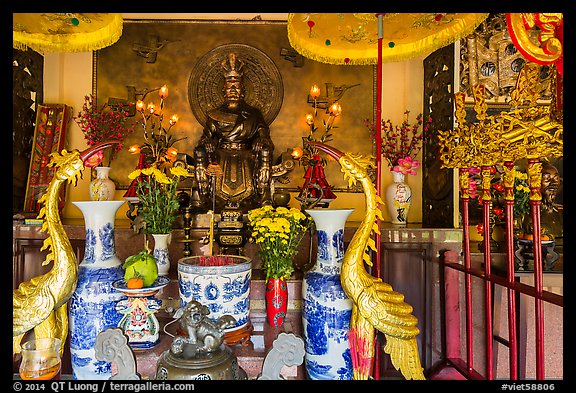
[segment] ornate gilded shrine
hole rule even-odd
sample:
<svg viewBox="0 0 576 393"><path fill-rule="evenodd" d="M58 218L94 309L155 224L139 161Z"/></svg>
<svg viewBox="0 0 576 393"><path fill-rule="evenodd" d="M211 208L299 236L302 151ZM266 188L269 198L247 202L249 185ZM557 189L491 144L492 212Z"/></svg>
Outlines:
<svg viewBox="0 0 576 393"><path fill-rule="evenodd" d="M536 101L540 97L537 88L539 66L533 63L527 63L520 74L515 90L511 92L510 111L503 111L497 115L488 115L485 99L485 87L481 85L473 86L474 106L478 123L466 124L465 93L455 93L456 121L457 125L454 130L439 131L440 149L440 158L446 168L464 168L480 166L490 166L520 159L539 159L545 157L562 157L563 135L562 115L555 110L555 105L538 105Z"/></svg>
<svg viewBox="0 0 576 393"><path fill-rule="evenodd" d="M498 165L503 167L504 198L507 202L507 217L513 212L515 168L514 164L518 161L526 159L531 211L535 248L534 252L539 254L540 220L540 212L542 169L542 160L563 156L563 135L562 112L557 110L556 101L554 97L549 105L540 105L536 102L540 97L539 74L540 66L534 63L526 63L519 75L515 89L511 91L509 105L511 111L503 111L496 115L488 115L484 85L473 86L474 108L478 122L469 124L466 120L465 93L455 93L455 116L456 126L454 130L439 131L440 158L444 167L461 169L459 173L461 198L466 201L464 226L467 226L467 202L469 198L469 168L480 167L482 183L481 193L484 209L484 239L490 238L489 227L491 194L490 187L492 178L491 167Z"/></svg>

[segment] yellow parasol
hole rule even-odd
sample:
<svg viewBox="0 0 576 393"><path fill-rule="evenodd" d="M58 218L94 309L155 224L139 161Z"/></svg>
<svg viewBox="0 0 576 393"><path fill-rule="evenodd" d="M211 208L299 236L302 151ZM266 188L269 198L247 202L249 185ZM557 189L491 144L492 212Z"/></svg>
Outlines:
<svg viewBox="0 0 576 393"><path fill-rule="evenodd" d="M49 52L73 52L94 51L114 44L122 36L123 20L121 14L114 13L13 13L13 48L21 50L32 49L40 53Z"/></svg>
<svg viewBox="0 0 576 393"><path fill-rule="evenodd" d="M378 50L379 28L383 28L383 46L381 52L382 62L391 62L402 61L429 54L468 35L483 21L488 17L488 13L381 13L383 26L379 26L378 14L360 13L292 13L288 15L287 28L289 41L293 48L305 57L324 63L339 65L376 65L378 61Z"/></svg>

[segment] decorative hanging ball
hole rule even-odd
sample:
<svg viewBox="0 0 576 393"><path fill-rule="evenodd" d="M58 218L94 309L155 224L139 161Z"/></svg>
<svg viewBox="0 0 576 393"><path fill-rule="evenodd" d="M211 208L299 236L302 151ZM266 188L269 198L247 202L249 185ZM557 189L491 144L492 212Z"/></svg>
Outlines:
<svg viewBox="0 0 576 393"><path fill-rule="evenodd" d="M388 44L389 48L393 48L395 45L396 44L392 41L391 40Z"/></svg>
<svg viewBox="0 0 576 393"><path fill-rule="evenodd" d="M347 65L350 61L350 58L345 58L344 61Z"/></svg>
<svg viewBox="0 0 576 393"><path fill-rule="evenodd" d="M313 26L314 28L315 23L314 21L308 21L307 24L310 30L311 33Z"/></svg>
<svg viewBox="0 0 576 393"><path fill-rule="evenodd" d="M330 46L331 45L331 41L328 39L326 39L325 44L326 46Z"/></svg>
<svg viewBox="0 0 576 393"><path fill-rule="evenodd" d="M435 21L438 22L443 18L443 14L436 14L435 17Z"/></svg>

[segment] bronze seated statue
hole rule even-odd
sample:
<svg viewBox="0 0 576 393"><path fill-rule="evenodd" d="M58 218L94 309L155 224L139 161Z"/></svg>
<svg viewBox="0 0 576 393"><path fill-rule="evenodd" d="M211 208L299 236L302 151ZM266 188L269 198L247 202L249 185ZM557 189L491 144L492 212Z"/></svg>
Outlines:
<svg viewBox="0 0 576 393"><path fill-rule="evenodd" d="M194 151L195 173L200 201L206 210L213 210L217 213L227 208L238 209L244 213L265 203L271 203L272 160L274 148L269 129L260 110L251 106L245 102L242 82L243 64L232 52L228 59L221 64L224 70L225 83L223 88L225 101L221 106L209 111L202 135Z"/></svg>

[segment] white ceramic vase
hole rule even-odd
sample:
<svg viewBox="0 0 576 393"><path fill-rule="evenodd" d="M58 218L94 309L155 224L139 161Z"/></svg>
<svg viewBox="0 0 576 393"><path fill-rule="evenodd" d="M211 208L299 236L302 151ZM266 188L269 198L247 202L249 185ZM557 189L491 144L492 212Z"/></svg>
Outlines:
<svg viewBox="0 0 576 393"><path fill-rule="evenodd" d="M310 380L352 380L353 372L348 335L353 304L342 288L340 275L342 263L344 256L344 230L346 221L354 209L310 209L305 211L311 215L315 222L318 245L318 251L315 265L305 273L302 285L302 310L303 332L305 344L305 367Z"/></svg>
<svg viewBox="0 0 576 393"><path fill-rule="evenodd" d="M408 213L412 198L412 191L408 184L405 181L405 175L400 172L396 172L392 171L393 179L394 182L386 188L386 203L392 224L401 225L407 224Z"/></svg>
<svg viewBox="0 0 576 393"><path fill-rule="evenodd" d="M110 201L114 200L115 196L116 187L114 182L109 178L110 167L96 167L95 169L97 174L95 179L90 182L89 191L90 196L91 200L96 201Z"/></svg>
<svg viewBox="0 0 576 393"><path fill-rule="evenodd" d="M171 234L151 234L154 240L154 244L153 255L156 259L156 261L158 268L158 273L160 276L164 276L168 275L170 267L169 246L171 238Z"/></svg>
<svg viewBox="0 0 576 393"><path fill-rule="evenodd" d="M85 255L79 266L77 287L69 302L69 323L71 360L74 379L83 380L105 380L111 378L111 363L98 360L95 355L94 347L97 334L109 328L116 328L122 317L116 310L116 303L127 297L112 288L112 283L117 280L123 278L122 261L115 255L115 232L114 227L116 211L123 205L125 201L81 201L72 203L81 210L84 217L86 234L85 249Z"/></svg>

